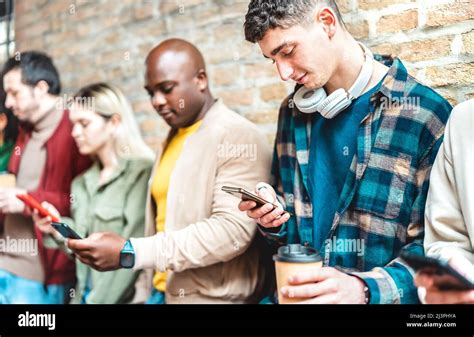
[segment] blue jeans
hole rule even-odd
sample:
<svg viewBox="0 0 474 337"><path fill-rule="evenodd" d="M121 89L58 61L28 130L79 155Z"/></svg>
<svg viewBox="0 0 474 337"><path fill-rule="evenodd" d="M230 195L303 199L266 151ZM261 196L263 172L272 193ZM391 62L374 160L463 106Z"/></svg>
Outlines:
<svg viewBox="0 0 474 337"><path fill-rule="evenodd" d="M162 292L157 290L158 289L153 288L152 291L152 293L145 303L146 304L154 304L156 305L165 304L165 293Z"/></svg>
<svg viewBox="0 0 474 337"><path fill-rule="evenodd" d="M72 285L50 285L45 287L44 284L17 276L4 270L0 269L0 304L65 304L68 292Z"/></svg>

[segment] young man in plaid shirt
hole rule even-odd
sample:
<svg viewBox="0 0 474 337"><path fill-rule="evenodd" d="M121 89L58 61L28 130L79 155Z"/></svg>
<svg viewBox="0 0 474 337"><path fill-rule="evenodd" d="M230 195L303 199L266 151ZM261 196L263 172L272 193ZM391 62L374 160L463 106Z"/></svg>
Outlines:
<svg viewBox="0 0 474 337"><path fill-rule="evenodd" d="M259 44L264 56L276 63L281 79L297 81L295 91L281 104L273 162L274 188L266 183L257 184L256 191L261 197L280 206L275 209L268 204L258 208L253 201L241 202L239 208L257 221L261 232L275 247L289 243L299 243L317 248L323 256L324 267L294 275L281 291L284 296L304 298L304 303L417 303L418 299L413 280L413 272L399 257L402 250L423 255L424 210L429 182L429 172L441 143L451 107L445 99L410 76L400 60L371 54L346 31L335 2L331 0L251 0L244 25L246 40ZM313 93L295 94L303 87L307 89L323 88L329 98L317 100L316 113L309 113L304 99Z"/></svg>

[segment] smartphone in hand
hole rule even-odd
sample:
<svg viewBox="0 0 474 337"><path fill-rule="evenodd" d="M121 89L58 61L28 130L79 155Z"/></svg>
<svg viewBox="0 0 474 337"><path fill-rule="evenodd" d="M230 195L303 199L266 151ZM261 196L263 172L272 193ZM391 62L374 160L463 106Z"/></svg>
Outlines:
<svg viewBox="0 0 474 337"><path fill-rule="evenodd" d="M269 202L255 194L243 188L227 186L222 186L222 191L226 192L239 198L243 201L254 201L257 205L257 207L260 207L271 202ZM280 206L277 205L272 203L271 203L274 207L274 209ZM291 213L286 211L285 212L291 215Z"/></svg>
<svg viewBox="0 0 474 337"><path fill-rule="evenodd" d="M23 201L26 205L33 209L36 209L41 217L45 217L50 216L53 222L59 222L60 220L49 212L48 210L41 206L41 204L35 199L31 196L27 194L19 194L15 196L20 200Z"/></svg>
<svg viewBox="0 0 474 337"><path fill-rule="evenodd" d="M416 255L403 252L400 257L411 267L415 270L433 276L435 284L440 290L474 290L474 283L456 270L445 260L438 259L433 257Z"/></svg>
<svg viewBox="0 0 474 337"><path fill-rule="evenodd" d="M53 222L52 224L53 228L57 230L64 238L71 239L82 239L73 229L66 224L65 223Z"/></svg>

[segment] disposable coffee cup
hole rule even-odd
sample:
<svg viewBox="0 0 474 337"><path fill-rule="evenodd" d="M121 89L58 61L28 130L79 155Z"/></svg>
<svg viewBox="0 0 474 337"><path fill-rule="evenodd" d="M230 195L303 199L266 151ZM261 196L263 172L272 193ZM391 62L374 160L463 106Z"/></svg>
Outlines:
<svg viewBox="0 0 474 337"><path fill-rule="evenodd" d="M0 187L5 188L11 188L16 187L16 176L12 174L4 173L5 174L0 174Z"/></svg>
<svg viewBox="0 0 474 337"><path fill-rule="evenodd" d="M300 298L292 297L294 298L283 297L280 292L281 288L289 284L288 278L300 272L322 267L322 258L316 249L298 244L291 244L289 245L280 247L277 254L272 257L275 262L276 277L278 292L278 299L280 304L296 303L307 299L305 298Z"/></svg>

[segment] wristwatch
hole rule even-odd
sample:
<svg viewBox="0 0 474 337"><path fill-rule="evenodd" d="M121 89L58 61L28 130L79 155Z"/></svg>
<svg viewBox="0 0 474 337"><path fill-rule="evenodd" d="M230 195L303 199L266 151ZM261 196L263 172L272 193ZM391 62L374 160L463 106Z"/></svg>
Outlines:
<svg viewBox="0 0 474 337"><path fill-rule="evenodd" d="M133 268L133 267L135 263L135 252L131 243L130 240L127 240L122 249L120 253L120 267L129 269Z"/></svg>
<svg viewBox="0 0 474 337"><path fill-rule="evenodd" d="M371 298L371 293L369 288L365 280L358 276L353 274L349 274L354 277L355 277L361 281L363 283L364 287L363 289L364 293L364 304L370 304Z"/></svg>

